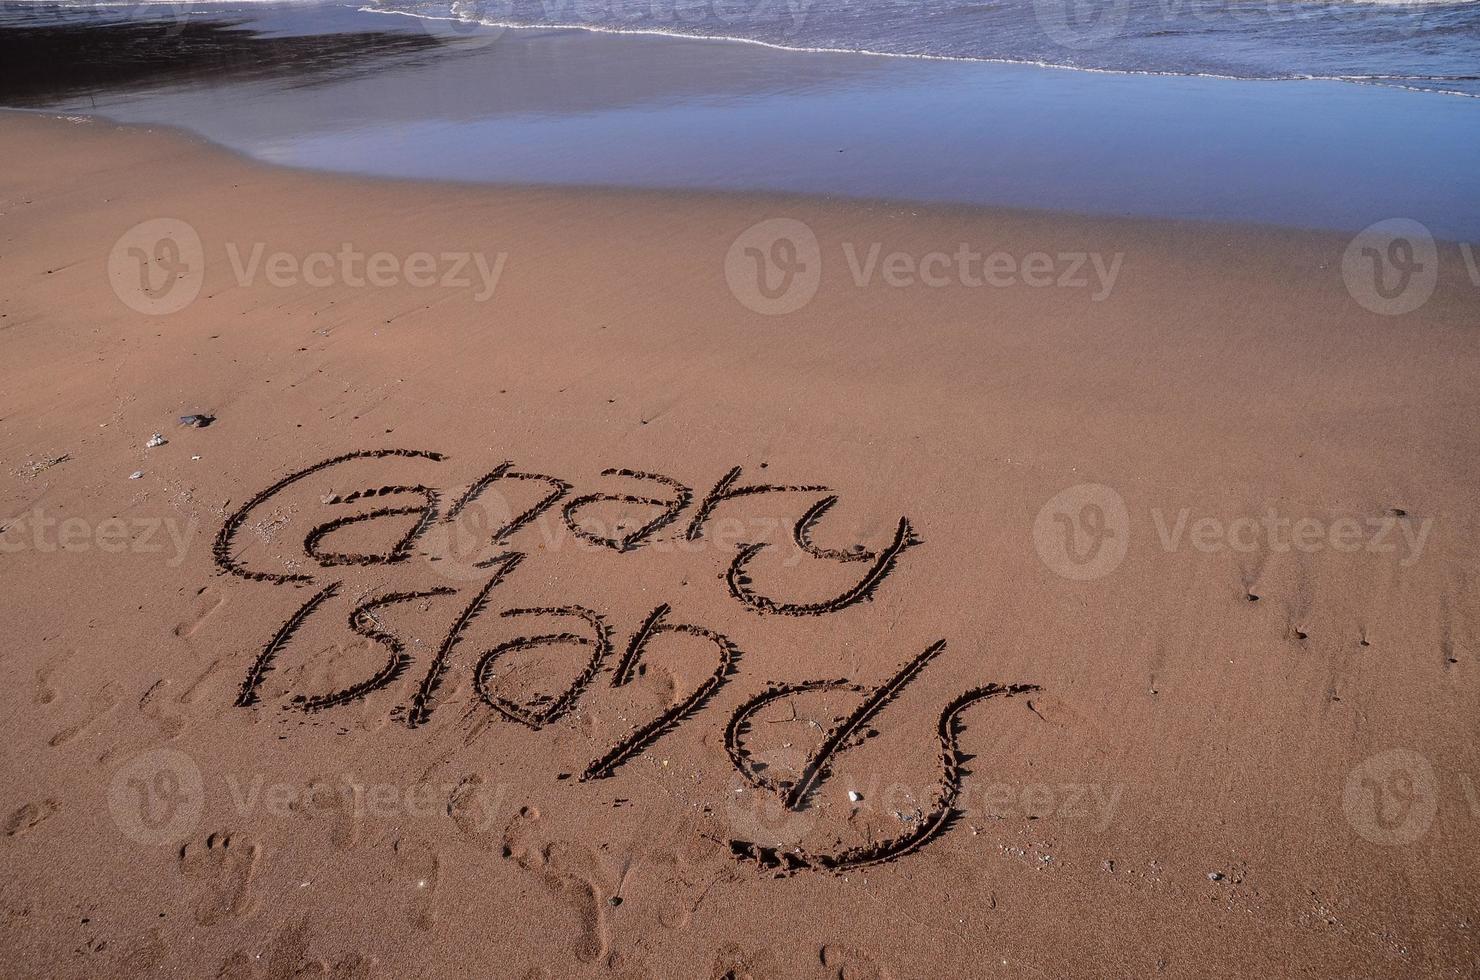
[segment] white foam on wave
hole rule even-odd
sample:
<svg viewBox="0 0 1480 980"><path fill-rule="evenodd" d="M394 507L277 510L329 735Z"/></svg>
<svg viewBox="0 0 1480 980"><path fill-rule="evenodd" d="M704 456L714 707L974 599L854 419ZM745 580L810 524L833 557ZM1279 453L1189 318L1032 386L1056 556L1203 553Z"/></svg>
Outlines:
<svg viewBox="0 0 1480 980"><path fill-rule="evenodd" d="M420 19L480 26L492 29L536 32L570 30L601 34L651 36L682 40L743 44L792 53L850 55L911 60L999 64L1108 75L1197 78L1237 81L1331 81L1469 98L1480 98L1480 94L1461 91L1426 87L1414 83L1473 80L1469 76L1335 75L1295 74L1280 76L1243 76L1218 73L1148 69L1122 69L1072 65L1039 60L996 57L879 51L874 49L791 45L742 36L690 33L659 28L627 28L571 22L531 23L438 15L376 6L357 7L360 12L405 16ZM1368 2L1381 5L1445 3L1452 5L1451 0L1344 0L1353 3Z"/></svg>

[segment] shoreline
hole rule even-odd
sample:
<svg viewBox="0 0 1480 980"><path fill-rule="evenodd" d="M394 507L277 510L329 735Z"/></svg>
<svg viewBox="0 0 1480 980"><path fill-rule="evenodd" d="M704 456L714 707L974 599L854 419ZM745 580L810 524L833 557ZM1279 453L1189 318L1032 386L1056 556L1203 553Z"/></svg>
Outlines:
<svg viewBox="0 0 1480 980"><path fill-rule="evenodd" d="M568 184L454 179L340 171L261 159L189 128L157 123L121 122L102 113L66 112L43 108L0 107L0 125L8 117L32 117L78 125L104 125L125 133L156 134L226 155L244 166L265 168L310 179L419 187L442 187L464 193L586 195L600 198L671 199L744 205L763 209L840 206L865 210L892 211L918 217L958 217L982 222L999 216L1025 222L1038 219L1069 224L1078 223L1143 229L1178 229L1194 235L1226 232L1230 234L1327 241L1333 247L1350 242L1352 229L1295 226L1248 220L1105 213L896 197L872 197L761 189L645 187L620 184ZM1439 245L1448 248L1472 244L1462 239L1434 238Z"/></svg>
<svg viewBox="0 0 1480 980"><path fill-rule="evenodd" d="M168 123L258 159L324 171L485 184L754 192L1272 225L1351 232L1398 215L1418 220L1446 240L1480 240L1480 174L1462 166L1473 103L1324 82L1286 88L1221 86L1218 80L1056 71L1009 63L938 62L775 51L749 44L717 46L682 37L539 30L512 31L464 42L389 23L409 20L335 8L246 13L241 26L195 21L181 34L158 38L139 24L88 33L88 59L48 97L44 33L30 54L39 67L26 108L94 115L122 123Z"/></svg>
<svg viewBox="0 0 1480 980"><path fill-rule="evenodd" d="M1465 98L1480 98L1480 94L1384 83L1390 76L1360 75L1322 75L1254 76L1188 71L1094 67L1035 60L980 56L893 52L854 48L792 46L744 36L692 34L655 29L623 28L567 22L540 24L498 21L471 21L367 6L353 8L362 13L398 16L503 30L528 31L575 31L623 36L647 36L686 40L738 43L797 54L834 54L912 60L1005 65L1097 74L1255 82L1338 82L1426 94ZM241 0L202 0L207 3L230 5ZM1443 81L1442 76L1422 80ZM1384 0L1369 0L1376 5Z"/></svg>

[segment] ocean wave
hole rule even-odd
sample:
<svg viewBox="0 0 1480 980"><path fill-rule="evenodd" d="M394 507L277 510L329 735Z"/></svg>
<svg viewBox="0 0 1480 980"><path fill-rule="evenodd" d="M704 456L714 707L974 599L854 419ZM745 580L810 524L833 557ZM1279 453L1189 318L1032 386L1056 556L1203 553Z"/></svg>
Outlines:
<svg viewBox="0 0 1480 980"><path fill-rule="evenodd" d="M784 30L756 19L737 30L733 21L698 20L679 24L650 22L675 18L680 0L647 0L648 7L610 8L624 0L598 0L598 13L569 0L496 0L496 13L463 0L373 0L360 6L327 0L0 0L0 7L47 7L60 10L164 8L176 11L218 12L237 6L331 6L433 22L526 32L568 31L752 45L774 51L932 61L989 63L1108 75L1201 78L1240 81L1328 81L1466 98L1480 98L1480 75L1466 70L1480 61L1480 0L1263 0L1232 7L1239 0L1103 0L1102 9L1124 15L1113 40L1089 51L1054 43L1043 21L1046 0L1020 0L1012 5L922 1L907 8L858 0L814 0L797 11L786 0L769 0L772 11L798 18ZM603 23L619 10L638 14L636 23ZM555 19L569 8L576 19Z"/></svg>
<svg viewBox="0 0 1480 980"><path fill-rule="evenodd" d="M576 22L546 22L536 23L436 14L372 5L357 7L360 12L393 15L512 31L572 31L625 36L652 36L672 39L742 44L791 53L848 55L911 60L999 64L1108 75L1217 79L1232 81L1259 82L1329 81L1467 98L1480 98L1480 92L1427 87L1422 84L1480 80L1480 76L1464 75L1335 74L1299 73L1260 75L1167 69L1102 67L1070 64L1042 59L888 51L859 47L788 44L738 35L710 34L653 27L631 28ZM1433 0L1372 0L1384 4L1416 2L1425 4Z"/></svg>

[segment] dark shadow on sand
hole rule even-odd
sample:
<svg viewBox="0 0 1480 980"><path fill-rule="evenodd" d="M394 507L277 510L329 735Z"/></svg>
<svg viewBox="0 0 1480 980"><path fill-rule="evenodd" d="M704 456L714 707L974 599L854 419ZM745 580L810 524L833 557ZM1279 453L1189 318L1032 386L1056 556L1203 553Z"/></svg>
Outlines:
<svg viewBox="0 0 1480 980"><path fill-rule="evenodd" d="M441 45L439 39L423 33L393 32L336 33L288 36L264 35L230 20L122 20L100 23L35 23L33 18L20 18L12 10L0 15L0 105L21 108L40 108L104 92L112 93L161 86L292 77L297 86L368 73L384 67L386 62L413 59Z"/></svg>

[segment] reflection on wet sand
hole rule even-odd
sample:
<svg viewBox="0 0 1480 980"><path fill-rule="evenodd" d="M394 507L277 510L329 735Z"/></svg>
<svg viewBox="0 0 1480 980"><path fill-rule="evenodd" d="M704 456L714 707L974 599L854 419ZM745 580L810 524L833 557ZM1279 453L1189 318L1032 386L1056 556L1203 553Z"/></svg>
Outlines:
<svg viewBox="0 0 1480 980"><path fill-rule="evenodd" d="M472 182L778 192L1230 221L1355 230L1399 214L1421 222L1442 238L1471 239L1480 233L1480 170L1468 165L1480 102L1329 82L1269 82L1095 74L1019 65L908 60L847 54L783 51L730 42L542 28L501 29L371 13L336 4L227 3L151 20L100 9L44 18L0 12L0 105L102 115L119 122L179 127L264 161L331 171Z"/></svg>

